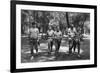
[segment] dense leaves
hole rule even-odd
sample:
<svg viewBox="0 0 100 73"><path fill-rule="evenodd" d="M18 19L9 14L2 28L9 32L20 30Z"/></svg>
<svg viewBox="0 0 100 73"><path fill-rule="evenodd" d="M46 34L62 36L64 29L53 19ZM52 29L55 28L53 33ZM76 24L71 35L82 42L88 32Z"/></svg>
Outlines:
<svg viewBox="0 0 100 73"><path fill-rule="evenodd" d="M83 33L86 33L84 32L89 33L90 31L90 15L89 13L85 13L71 12L64 12L50 11L42 11L28 10L21 10L21 20L22 30L22 34L24 34L28 33L28 30L31 26L33 21L34 22L37 24L37 28L38 27L40 32L46 33L46 30L47 32L49 26L56 27L54 26L59 26L61 31L63 32L65 29L73 26L77 28L78 27L80 27L81 28Z"/></svg>

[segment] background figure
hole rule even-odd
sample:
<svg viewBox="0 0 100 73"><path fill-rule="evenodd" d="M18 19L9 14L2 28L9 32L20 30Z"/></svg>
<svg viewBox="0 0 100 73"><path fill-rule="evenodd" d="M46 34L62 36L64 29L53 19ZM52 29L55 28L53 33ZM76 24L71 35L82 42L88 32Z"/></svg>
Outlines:
<svg viewBox="0 0 100 73"><path fill-rule="evenodd" d="M58 53L60 48L61 41L62 37L62 33L59 28L58 26L57 29L56 27L54 33L55 39L55 43L56 51L54 52Z"/></svg>
<svg viewBox="0 0 100 73"><path fill-rule="evenodd" d="M54 36L54 32L51 26L49 26L49 28L47 32L48 40L48 45L49 53L53 52L52 51L53 42L53 38L52 37Z"/></svg>
<svg viewBox="0 0 100 73"><path fill-rule="evenodd" d="M36 52L38 52L38 40L37 42L38 38L39 31L37 27L36 29L36 24L34 23L32 23L32 26L29 30L29 35L31 50L30 48L31 53L31 57L32 55L31 59L35 58L34 57L34 52L33 52L35 48Z"/></svg>

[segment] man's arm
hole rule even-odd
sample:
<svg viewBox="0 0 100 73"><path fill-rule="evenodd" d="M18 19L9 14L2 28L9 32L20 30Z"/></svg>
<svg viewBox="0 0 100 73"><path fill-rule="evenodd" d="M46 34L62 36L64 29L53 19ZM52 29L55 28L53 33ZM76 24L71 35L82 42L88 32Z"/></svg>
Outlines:
<svg viewBox="0 0 100 73"><path fill-rule="evenodd" d="M48 34L48 30L46 33L47 38L49 35Z"/></svg>
<svg viewBox="0 0 100 73"><path fill-rule="evenodd" d="M39 31L37 27L37 39L38 37L37 41L39 42L39 38L40 40L39 35Z"/></svg>
<svg viewBox="0 0 100 73"><path fill-rule="evenodd" d="M39 31L37 27L37 33L39 36Z"/></svg>
<svg viewBox="0 0 100 73"><path fill-rule="evenodd" d="M30 27L28 30L28 37L30 37L31 31Z"/></svg>
<svg viewBox="0 0 100 73"><path fill-rule="evenodd" d="M60 32L60 40L63 36L61 30Z"/></svg>

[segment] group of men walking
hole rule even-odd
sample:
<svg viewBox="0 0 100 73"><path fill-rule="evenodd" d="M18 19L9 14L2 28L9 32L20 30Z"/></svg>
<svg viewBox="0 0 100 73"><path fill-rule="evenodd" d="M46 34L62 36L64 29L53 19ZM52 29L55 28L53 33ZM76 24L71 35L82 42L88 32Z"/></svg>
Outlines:
<svg viewBox="0 0 100 73"><path fill-rule="evenodd" d="M54 30L50 25L49 28L47 32L48 41L47 39L48 43L48 51L49 49L48 53L50 54L53 52L52 48L54 44L55 46L55 50L56 48L55 53L56 55L59 51L61 43L61 41L63 37L62 32L61 32L59 27L55 27ZM68 35L69 49L69 54L73 53L72 52L72 48L74 51L74 53L77 46L78 50L78 57L80 57L80 39L81 31L80 33L78 28L77 30L73 27L74 28L69 28L67 32L68 32L67 36ZM31 49L30 48L31 55L31 59L35 58L34 57L34 53L33 50L36 50L37 54L38 52L38 42L39 38L38 40L39 31L38 28L37 28L35 23L32 23L32 26L29 30L29 38Z"/></svg>
<svg viewBox="0 0 100 73"><path fill-rule="evenodd" d="M58 53L60 46L62 37L62 33L59 28L60 27L56 27L53 31L52 27L49 27L49 30L47 31L48 43L48 49L51 51L49 53L53 52L52 51L52 47L54 43L55 45L55 49L56 47L55 53Z"/></svg>

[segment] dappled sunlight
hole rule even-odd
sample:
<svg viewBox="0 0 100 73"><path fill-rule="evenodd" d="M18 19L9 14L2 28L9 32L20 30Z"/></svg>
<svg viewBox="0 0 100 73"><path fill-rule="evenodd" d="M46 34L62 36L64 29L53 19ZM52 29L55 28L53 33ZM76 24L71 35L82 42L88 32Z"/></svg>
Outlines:
<svg viewBox="0 0 100 73"><path fill-rule="evenodd" d="M54 60L55 58L55 56L47 57L49 56L42 56L40 57L39 57L37 62L41 62Z"/></svg>
<svg viewBox="0 0 100 73"><path fill-rule="evenodd" d="M68 41L65 41L63 40L60 47L59 52L56 56L55 53L55 46L54 44L52 50L53 48L53 52L50 54L48 54L49 50L48 49L48 43L44 42L46 43L40 43L40 46L38 46L38 53L36 53L35 49L34 52L35 57L32 61L31 59L30 52L31 54L30 49L30 47L28 47L25 45L22 46L26 48L23 48L21 51L22 60L21 58L21 61L22 63L33 62L41 62L56 61L60 61L75 60L79 60L83 59L81 60L89 59L90 58L89 51L90 50L88 45L90 45L89 41L90 43L90 41L86 39L86 41L85 39L83 43L81 43L80 50L81 58L78 58L77 56L78 52L77 54L78 50L76 47L75 54L73 53L73 51L74 52L72 48L72 53L74 54L71 54L73 55L68 55L69 50Z"/></svg>
<svg viewBox="0 0 100 73"><path fill-rule="evenodd" d="M54 11L50 11L32 10L23 10L22 8L21 13L21 61L22 63L31 62L38 62L53 61L57 61L74 60L82 60L89 59L90 57L90 13L71 12ZM80 46L80 52L81 58L78 58L79 53L78 52L78 48L75 49L75 53L72 47L72 53L69 52L69 46L76 47L74 46L78 46L76 45ZM52 46L52 50L48 48L48 44L49 42L50 44L49 48L51 45ZM78 37L78 44L76 40L74 45L74 39L77 39ZM37 50L33 48L37 48L37 43L38 45L38 52L35 51ZM48 31L49 30L52 30L52 32L49 31L49 34ZM71 42L70 44L70 39L68 38L71 38ZM48 39L50 39L50 40L48 43ZM53 42L53 47L52 44L52 40ZM82 40L82 42L79 41ZM30 58L32 57L33 59ZM56 44L56 48L55 46ZM33 47L31 46L35 46ZM60 45L60 49L59 47ZM58 50L59 48L59 52ZM51 29L50 28L51 26Z"/></svg>
<svg viewBox="0 0 100 73"><path fill-rule="evenodd" d="M38 52L48 52L47 49L48 51L48 46L46 44L42 43L39 48ZM68 52L69 51L69 47L64 46L60 46L59 52ZM23 51L23 53L30 53L30 50L26 51ZM80 47L80 54L84 53L83 52L83 51ZM53 44L53 50L55 50L55 46ZM75 52L79 52L78 51L78 49L76 48ZM73 50L72 48L72 52L74 52ZM35 49L34 52L36 52Z"/></svg>

